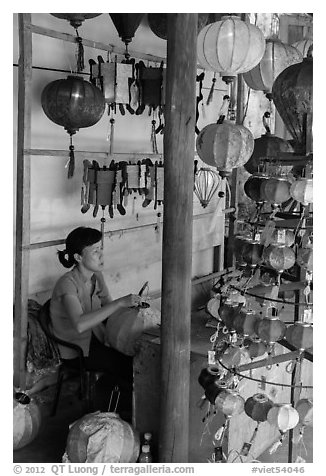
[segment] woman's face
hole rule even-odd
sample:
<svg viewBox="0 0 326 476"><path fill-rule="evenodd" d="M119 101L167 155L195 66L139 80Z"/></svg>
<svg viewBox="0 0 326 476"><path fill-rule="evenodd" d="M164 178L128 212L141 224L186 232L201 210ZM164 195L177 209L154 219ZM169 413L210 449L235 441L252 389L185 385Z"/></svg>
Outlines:
<svg viewBox="0 0 326 476"><path fill-rule="evenodd" d="M84 248L81 255L81 259L79 262L79 264L89 271L102 271L104 263L103 255L103 251L101 247L101 240L99 242Z"/></svg>

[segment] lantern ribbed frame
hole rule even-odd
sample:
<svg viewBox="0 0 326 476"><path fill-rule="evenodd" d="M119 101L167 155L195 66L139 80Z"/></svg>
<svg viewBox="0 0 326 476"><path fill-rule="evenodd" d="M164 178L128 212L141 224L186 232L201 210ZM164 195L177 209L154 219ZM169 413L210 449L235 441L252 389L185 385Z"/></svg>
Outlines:
<svg viewBox="0 0 326 476"><path fill-rule="evenodd" d="M312 400L307 398L302 398L304 399L300 399L296 404L295 407L299 415L299 424L303 426L312 427L313 425L313 402Z"/></svg>
<svg viewBox="0 0 326 476"><path fill-rule="evenodd" d="M246 84L252 89L262 91L266 93L271 93L273 84L277 76L286 68L293 64L301 62L303 58L302 53L293 46L286 44L275 38L268 38L266 41L266 47L262 58L259 64L243 75Z"/></svg>
<svg viewBox="0 0 326 476"><path fill-rule="evenodd" d="M309 38L305 38L305 39L298 41L292 44L292 46L296 48L302 55L304 58L307 57L309 50L309 49L313 44L313 40Z"/></svg>
<svg viewBox="0 0 326 476"><path fill-rule="evenodd" d="M209 203L218 189L220 182L220 177L218 173L214 170L205 167L199 169L195 176L194 191L202 206L206 208Z"/></svg>
<svg viewBox="0 0 326 476"><path fill-rule="evenodd" d="M267 420L270 424L275 426L282 432L287 431L296 427L299 422L299 415L297 411L291 404L287 403L274 404L274 406L267 412Z"/></svg>
<svg viewBox="0 0 326 476"><path fill-rule="evenodd" d="M245 412L249 417L258 422L263 422L267 420L267 415L269 411L272 407L274 403L264 394L258 393L248 398L245 402L244 408Z"/></svg>
<svg viewBox="0 0 326 476"><path fill-rule="evenodd" d="M285 202L291 197L290 192L291 183L284 177L271 177L262 183L261 190L262 197L268 202L273 204L278 205Z"/></svg>
<svg viewBox="0 0 326 476"><path fill-rule="evenodd" d="M313 179L305 178L301 178L292 183L290 189L290 193L291 197L305 206L313 202Z"/></svg>
<svg viewBox="0 0 326 476"><path fill-rule="evenodd" d="M266 264L270 267L274 269L279 272L289 269L295 264L296 258L293 249L288 246L284 245L277 244L273 244L265 248L263 254L263 259Z"/></svg>
<svg viewBox="0 0 326 476"><path fill-rule="evenodd" d="M311 324L304 322L295 322L295 323L287 327L285 335L286 340L296 348L302 351L311 348L313 345L313 327Z"/></svg>
<svg viewBox="0 0 326 476"><path fill-rule="evenodd" d="M244 408L245 401L241 395L237 392L229 389L225 389L218 394L215 400L215 405L223 414L227 416L231 416L239 414L243 412Z"/></svg>
<svg viewBox="0 0 326 476"><path fill-rule="evenodd" d="M275 343L284 337L286 331L286 327L285 323L276 317L272 318L266 318L261 319L257 320L254 327L256 333L261 340L265 343L271 345Z"/></svg>
<svg viewBox="0 0 326 476"><path fill-rule="evenodd" d="M200 65L207 70L219 72L221 76L231 78L240 73L244 73L250 70L257 65L263 56L265 48L265 41L262 31L254 25L243 21L238 16L223 16L220 21L207 25L199 32L197 42L197 57Z"/></svg>
<svg viewBox="0 0 326 476"><path fill-rule="evenodd" d="M249 198L257 203L262 203L265 201L265 197L263 196L261 191L262 189L261 187L264 182L269 179L268 175L262 174L257 173L248 178L246 182L244 184L244 191L245 193Z"/></svg>

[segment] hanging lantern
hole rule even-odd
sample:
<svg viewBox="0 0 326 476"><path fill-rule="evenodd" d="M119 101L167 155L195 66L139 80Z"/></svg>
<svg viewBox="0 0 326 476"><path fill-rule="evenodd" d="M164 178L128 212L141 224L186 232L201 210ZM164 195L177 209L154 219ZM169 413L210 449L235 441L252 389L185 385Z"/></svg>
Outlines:
<svg viewBox="0 0 326 476"><path fill-rule="evenodd" d="M270 237L270 242L269 240L270 245L274 245L278 246L280 245L284 245L287 247L289 247L293 245L295 241L295 236L294 232L290 229L275 228L272 233Z"/></svg>
<svg viewBox="0 0 326 476"><path fill-rule="evenodd" d="M249 417L258 422L262 422L267 420L267 415L269 411L273 406L273 402L265 394L257 393L251 397L246 400L244 407L245 412Z"/></svg>
<svg viewBox="0 0 326 476"><path fill-rule="evenodd" d="M68 21L72 27L76 29L80 27L84 20L91 19L101 15L101 13L50 13L55 17L60 19L64 19Z"/></svg>
<svg viewBox="0 0 326 476"><path fill-rule="evenodd" d="M295 142L294 149L299 153L306 154L306 144L307 116L312 115L313 105L313 61L310 55L300 63L292 65L282 71L273 84L272 93L275 106L283 121L287 129L292 136Z"/></svg>
<svg viewBox="0 0 326 476"><path fill-rule="evenodd" d="M277 244L279 245L270 245L265 248L263 254L263 259L267 266L272 268L279 272L283 272L285 270L290 269L294 265L296 260L295 255L293 249L285 245Z"/></svg>
<svg viewBox="0 0 326 476"><path fill-rule="evenodd" d="M214 384L218 386L221 381L221 373L219 368L215 366L207 366L201 370L198 380L199 384L205 389L210 385Z"/></svg>
<svg viewBox="0 0 326 476"><path fill-rule="evenodd" d="M265 200L261 192L261 186L265 181L269 179L269 175L262 174L256 173L258 174L253 175L247 179L247 180L244 184L244 191L245 193L249 198L257 203L263 203Z"/></svg>
<svg viewBox="0 0 326 476"><path fill-rule="evenodd" d="M230 299L228 299L220 306L219 311L219 315L221 319L225 325L229 330L233 330L233 322L235 318L240 311L241 308L238 303L232 303Z"/></svg>
<svg viewBox="0 0 326 476"><path fill-rule="evenodd" d="M271 93L273 84L277 76L286 68L293 64L298 63L303 59L302 55L295 47L282 42L276 38L268 38L266 41L265 50L262 58L258 64L248 72L244 73L243 77L246 83L251 89L263 91L270 100L271 98Z"/></svg>
<svg viewBox="0 0 326 476"><path fill-rule="evenodd" d="M252 337L257 335L254 329L254 325L258 318L255 312L251 310L241 310L235 317L233 321L233 327L236 331L238 333L246 337Z"/></svg>
<svg viewBox="0 0 326 476"><path fill-rule="evenodd" d="M213 297L207 302L206 309L209 314L213 317L218 320L220 320L220 317L218 311L219 311L220 303L220 299L216 297Z"/></svg>
<svg viewBox="0 0 326 476"><path fill-rule="evenodd" d="M228 346L226 350L221 354L217 355L218 360L227 368L231 368L235 367L239 365L242 357L242 352L240 348L238 347Z"/></svg>
<svg viewBox="0 0 326 476"><path fill-rule="evenodd" d="M276 426L281 432L285 432L296 427L299 421L299 415L296 409L290 404L274 404L272 408L268 412L267 417L267 421L272 425Z"/></svg>
<svg viewBox="0 0 326 476"><path fill-rule="evenodd" d="M313 179L304 178L300 178L293 183L290 188L290 193L291 197L297 201L305 206L313 202Z"/></svg>
<svg viewBox="0 0 326 476"><path fill-rule="evenodd" d="M225 82L228 83L233 81L237 74L247 72L257 65L263 56L265 48L265 42L263 34L259 28L254 25L243 21L238 16L223 16L221 20L206 26L199 32L197 42L197 55L199 64L206 70L219 72Z"/></svg>
<svg viewBox="0 0 326 476"><path fill-rule="evenodd" d="M216 166L221 176L224 177L230 175L233 169L243 165L249 158L252 153L254 145L254 139L252 133L244 126L234 124L225 120L222 124L209 124L202 129L197 137L196 146L199 157L207 164L211 166Z"/></svg>
<svg viewBox="0 0 326 476"><path fill-rule="evenodd" d="M313 40L309 38L305 38L292 44L293 48L294 47L302 54L303 58L307 57L308 55L309 50L311 48L313 44Z"/></svg>
<svg viewBox="0 0 326 476"><path fill-rule="evenodd" d="M56 124L63 126L70 136L70 158L68 172L68 178L72 177L74 172L74 147L72 144L72 137L79 129L92 126L98 122L103 115L105 108L105 101L102 92L90 82L84 81L82 77L76 76L68 76L67 79L62 79L53 81L46 85L42 92L41 99L42 108L47 117Z"/></svg>
<svg viewBox="0 0 326 476"><path fill-rule="evenodd" d="M286 330L285 336L286 340L296 348L301 351L311 348L313 345L313 329L312 325L306 322L296 322L289 326Z"/></svg>
<svg viewBox="0 0 326 476"><path fill-rule="evenodd" d="M258 338L254 338L248 339L248 338L244 340L244 346L251 359L264 355L267 351L268 350L267 345Z"/></svg>
<svg viewBox="0 0 326 476"><path fill-rule="evenodd" d="M272 345L284 337L286 329L285 323L275 316L273 317L268 317L261 319L257 320L255 324L255 331L259 338L268 345Z"/></svg>
<svg viewBox="0 0 326 476"><path fill-rule="evenodd" d="M214 170L207 168L200 168L198 172L195 174L195 178L194 191L200 202L204 209L207 206L218 189L219 188L220 178L219 174Z"/></svg>
<svg viewBox="0 0 326 476"><path fill-rule="evenodd" d="M243 412L244 408L245 401L238 392L228 389L224 389L217 395L215 401L215 405L224 415L229 416L237 415Z"/></svg>
<svg viewBox="0 0 326 476"><path fill-rule="evenodd" d="M302 426L312 427L313 425L313 404L312 400L305 398L299 400L295 406L296 409L299 415L299 424Z"/></svg>
<svg viewBox="0 0 326 476"><path fill-rule="evenodd" d="M109 14L118 33L121 40L125 43L126 47L132 40L138 27L139 27L141 21L144 14L142 13L111 13Z"/></svg>
<svg viewBox="0 0 326 476"><path fill-rule="evenodd" d="M158 37L162 39L167 40L167 13L148 13L147 17L149 26L153 33ZM198 13L198 18L197 27L198 33L209 21L210 14L206 13Z"/></svg>
<svg viewBox="0 0 326 476"><path fill-rule="evenodd" d="M254 268L259 264L261 263L264 246L257 240L252 240L245 243L242 250L242 257L243 259L249 267Z"/></svg>
<svg viewBox="0 0 326 476"><path fill-rule="evenodd" d="M280 176L278 177L270 177L269 179L262 183L261 190L262 197L267 201L271 203L276 206L281 204L288 200L291 197L290 192L291 183L286 179L288 178Z"/></svg>
<svg viewBox="0 0 326 476"><path fill-rule="evenodd" d="M313 249L312 247L308 247L306 248L300 248L297 250L297 254L296 261L299 265L301 267L309 272L313 272Z"/></svg>
<svg viewBox="0 0 326 476"><path fill-rule="evenodd" d="M228 387L224 381L213 380L215 381L211 383L206 386L205 390L205 394L206 398L210 401L210 403L214 404L217 396L220 393Z"/></svg>
<svg viewBox="0 0 326 476"><path fill-rule="evenodd" d="M14 450L22 448L35 439L39 432L41 424L41 413L39 408L35 401L28 396L28 395L21 392L17 392L13 401L13 448Z"/></svg>

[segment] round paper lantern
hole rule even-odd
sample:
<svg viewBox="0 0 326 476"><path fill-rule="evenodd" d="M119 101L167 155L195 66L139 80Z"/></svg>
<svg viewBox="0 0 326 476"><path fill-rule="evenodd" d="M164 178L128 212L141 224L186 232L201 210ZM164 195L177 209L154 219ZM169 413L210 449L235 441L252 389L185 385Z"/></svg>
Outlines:
<svg viewBox="0 0 326 476"><path fill-rule="evenodd" d="M199 384L205 389L210 385L214 384L218 386L220 381L221 373L219 368L215 366L207 366L201 370L198 380Z"/></svg>
<svg viewBox="0 0 326 476"><path fill-rule="evenodd" d="M263 355L267 352L268 349L266 344L259 339L254 338L256 339L245 339L244 342L244 346L250 358L254 358L259 357Z"/></svg>
<svg viewBox="0 0 326 476"><path fill-rule="evenodd" d="M308 115L312 115L313 105L313 58L309 56L300 63L292 65L282 71L273 84L272 93L275 106L283 121L287 129L292 136L295 142L294 146L297 153L306 154L306 130L307 126L306 121Z"/></svg>
<svg viewBox="0 0 326 476"><path fill-rule="evenodd" d="M101 13L50 13L55 17L60 19L64 19L68 21L69 21L71 26L76 29L81 26L81 25L85 20L94 18L101 15Z"/></svg>
<svg viewBox="0 0 326 476"><path fill-rule="evenodd" d="M261 261L264 247L259 241L255 240L252 240L245 243L242 250L242 257L243 259L249 267L255 268Z"/></svg>
<svg viewBox="0 0 326 476"><path fill-rule="evenodd" d="M295 406L296 409L299 415L299 424L303 426L312 427L313 425L313 404L312 400L305 398L299 400Z"/></svg>
<svg viewBox="0 0 326 476"><path fill-rule="evenodd" d="M233 327L236 331L238 333L246 337L251 337L257 335L254 329L254 325L258 318L255 312L251 310L241 310L235 317L233 321Z"/></svg>
<svg viewBox="0 0 326 476"><path fill-rule="evenodd" d="M275 343L284 337L286 329L285 323L276 317L270 318L264 318L256 321L255 326L255 331L259 338L265 343L270 345Z"/></svg>
<svg viewBox="0 0 326 476"><path fill-rule="evenodd" d="M294 43L291 45L294 47L301 53L303 57L307 57L308 55L309 50L312 46L313 44L313 40L309 38L308 38L301 40Z"/></svg>
<svg viewBox="0 0 326 476"><path fill-rule="evenodd" d="M231 416L239 414L243 412L244 408L245 401L238 392L229 389L225 389L220 392L216 397L215 401L215 405L223 414L227 416Z"/></svg>
<svg viewBox="0 0 326 476"><path fill-rule="evenodd" d="M288 326L286 330L285 337L288 342L301 351L308 349L313 346L313 329L312 325L306 322L296 322L293 324Z"/></svg>
<svg viewBox="0 0 326 476"><path fill-rule="evenodd" d="M257 393L251 397L246 400L244 407L245 412L249 417L258 422L262 422L267 420L267 415L269 411L273 406L273 402L265 394Z"/></svg>
<svg viewBox="0 0 326 476"><path fill-rule="evenodd" d="M226 367L228 368L232 368L239 365L241 360L242 354L241 348L237 347L229 346L223 353L222 355L217 355L217 357L222 364Z"/></svg>
<svg viewBox="0 0 326 476"><path fill-rule="evenodd" d="M290 194L292 198L306 206L307 205L311 203L313 203L313 180L311 179L306 178L302 178L298 180L297 180L291 185L290 190Z"/></svg>
<svg viewBox="0 0 326 476"><path fill-rule="evenodd" d="M153 33L157 36L162 39L167 40L167 13L148 13L147 17L149 26ZM206 13L198 13L198 21L197 26L198 32L209 22L209 18L210 14Z"/></svg>
<svg viewBox="0 0 326 476"><path fill-rule="evenodd" d="M253 175L247 179L247 180L244 184L244 191L247 196L252 200L258 203L262 203L265 201L265 197L262 195L261 188L262 183L263 183L270 178L266 175L264 174L260 174L256 173L258 174Z"/></svg>
<svg viewBox="0 0 326 476"><path fill-rule="evenodd" d="M289 229L287 229L275 228L271 235L270 240L270 244L272 245L276 245L276 246L284 244L285 246L289 247L293 245L295 241L295 236L293 231Z"/></svg>
<svg viewBox="0 0 326 476"><path fill-rule="evenodd" d="M267 133L258 138L254 140L254 148L253 153L248 161L244 165L245 168L249 173L253 174L259 171L259 167L266 164L271 161L276 161L282 153L293 153L293 148L290 143L286 140L267 132ZM283 173L287 173L291 170L292 166L283 166L282 164L281 169ZM280 167L277 164L276 167Z"/></svg>
<svg viewBox="0 0 326 476"><path fill-rule="evenodd" d="M299 422L299 415L296 409L290 404L275 404L268 412L267 417L267 421L272 425L276 426L281 432L285 432L296 427Z"/></svg>
<svg viewBox="0 0 326 476"><path fill-rule="evenodd" d="M267 266L272 268L279 272L283 272L285 270L290 269L294 265L296 260L295 255L293 249L285 245L278 244L276 245L270 245L264 249L263 256L264 261Z"/></svg>
<svg viewBox="0 0 326 476"><path fill-rule="evenodd" d="M39 432L41 424L41 413L39 408L35 401L25 394L18 391L15 396L13 402L13 449L15 450L23 447L35 439Z"/></svg>
<svg viewBox="0 0 326 476"><path fill-rule="evenodd" d="M275 205L279 205L285 202L291 197L290 192L291 183L288 181L286 177L270 177L269 179L262 183L261 188L261 192L262 196L266 201L271 203Z"/></svg>
<svg viewBox="0 0 326 476"><path fill-rule="evenodd" d="M307 270L308 272L312 272L313 270L313 249L312 247L306 248L299 248L297 251L297 255L296 260L300 267Z"/></svg>
<svg viewBox="0 0 326 476"><path fill-rule="evenodd" d="M267 97L271 98L271 93L273 84L276 78L283 70L291 65L302 61L303 57L301 53L293 46L286 44L275 38L266 38L265 50L262 58L256 66L243 75L245 81L250 88L256 90L267 92Z"/></svg>
<svg viewBox="0 0 326 476"><path fill-rule="evenodd" d="M120 418L116 413L106 412L95 412L84 416L75 422L70 428L66 444L66 452L69 462L74 463L103 463L107 462L116 463L135 463L139 455L140 446L138 433L134 430L130 424Z"/></svg>
<svg viewBox="0 0 326 476"><path fill-rule="evenodd" d="M199 32L197 42L197 55L199 64L206 70L219 72L225 82L231 82L237 74L247 72L257 65L263 56L265 48L265 42L263 34L259 28L254 25L243 21L238 16L223 16L221 20L206 26Z"/></svg>
<svg viewBox="0 0 326 476"><path fill-rule="evenodd" d="M225 303L221 304L220 308L219 309L219 315L221 319L225 325L229 330L233 330L233 322L236 316L240 311L241 308L240 308L238 303L233 303L229 300L228 299Z"/></svg>
<svg viewBox="0 0 326 476"><path fill-rule="evenodd" d="M252 133L244 126L234 124L225 120L222 124L209 124L202 129L198 135L196 141L196 148L199 156L206 164L216 167L222 177L230 175L233 169L242 165L248 160L252 153L254 145L254 139Z"/></svg>

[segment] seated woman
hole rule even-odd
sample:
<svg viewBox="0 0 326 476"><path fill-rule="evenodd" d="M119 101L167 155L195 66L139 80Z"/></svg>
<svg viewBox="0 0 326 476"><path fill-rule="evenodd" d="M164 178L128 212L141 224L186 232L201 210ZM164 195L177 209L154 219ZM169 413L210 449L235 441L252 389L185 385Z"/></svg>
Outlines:
<svg viewBox="0 0 326 476"><path fill-rule="evenodd" d="M77 227L66 237L66 249L58 252L59 261L66 268L73 268L57 280L51 299L50 312L54 335L58 337L81 347L85 358L86 366L89 370L96 370L103 371L106 376L106 380L111 382L111 390L107 385L105 399L99 404L101 411L107 411L112 387L112 379L118 384L121 393L120 397L118 411L131 413L132 389L132 358L125 355L103 344L105 328L104 322L111 314L120 309L136 306L140 303L139 295L129 294L112 301L101 271L104 263L101 245L102 233L96 229L85 227ZM78 358L74 350L63 346L59 345L60 357L71 367L78 367Z"/></svg>

